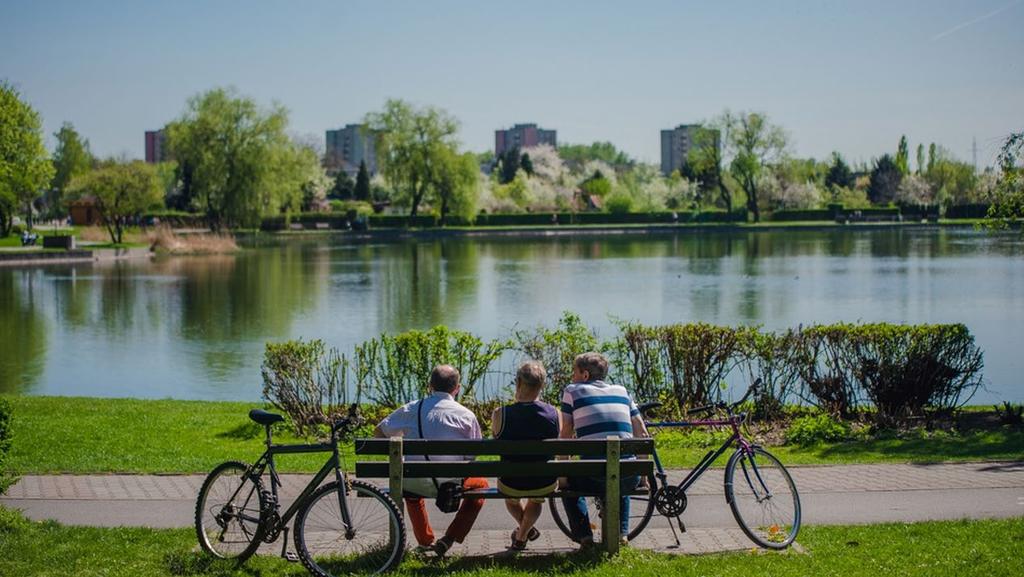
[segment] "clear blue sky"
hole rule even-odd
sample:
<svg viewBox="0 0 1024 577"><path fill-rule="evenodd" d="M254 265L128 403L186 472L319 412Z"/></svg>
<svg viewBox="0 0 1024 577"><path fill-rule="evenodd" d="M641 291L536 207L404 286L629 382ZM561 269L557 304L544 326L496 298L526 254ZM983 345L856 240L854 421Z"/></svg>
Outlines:
<svg viewBox="0 0 1024 577"><path fill-rule="evenodd" d="M461 141L473 151L492 148L494 129L526 121L557 129L560 142L610 140L634 156L653 162L659 158L659 129L708 118L726 109L763 111L789 131L796 155L822 157L837 149L852 160L866 160L892 150L904 132L912 143L936 141L970 162L972 137L977 137L980 165L991 163L999 137L1024 126L1024 0L836 1L832 0L789 2L545 1L313 2L174 1L4 2L0 9L0 76L15 84L43 116L48 136L67 120L89 138L96 154L143 156L143 130L158 128L182 112L187 97L212 87L229 85L265 104L276 100L290 109L293 132L323 136L323 130L359 120L390 96L442 107L462 120Z"/></svg>

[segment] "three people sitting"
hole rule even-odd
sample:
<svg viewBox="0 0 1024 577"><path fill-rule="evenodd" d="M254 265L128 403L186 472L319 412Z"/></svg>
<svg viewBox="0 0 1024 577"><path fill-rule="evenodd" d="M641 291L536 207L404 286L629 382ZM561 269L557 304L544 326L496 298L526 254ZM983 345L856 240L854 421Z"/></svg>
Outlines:
<svg viewBox="0 0 1024 577"><path fill-rule="evenodd" d="M603 439L614 435L624 439L649 436L636 406L624 387L603 382L609 365L600 353L589 352L577 356L574 362L572 380L562 395L561 414L551 405L539 400L545 385L546 373L541 363L528 362L519 367L516 376L514 402L495 409L491 417L494 439L532 441L558 438ZM481 429L474 413L456 401L460 388L458 370L448 365L440 365L431 372L428 396L400 407L381 421L373 432L376 437L402 436L408 438L449 440L482 438ZM561 485L577 491L604 493L604 478L501 477L497 480L499 489L506 498L506 508L517 524L511 535L511 550L520 551L540 535L535 525L541 513L544 499ZM455 517L441 538L435 540L423 497L435 495L439 480L410 478L405 484L405 502L411 524L421 552L430 551L440 557L445 555L455 542L462 543L470 531L482 507L483 499L463 498ZM593 545L593 535L585 501L581 496L562 499L573 536L584 548ZM639 479L634 476L622 478L621 534L624 541L628 532L629 506L628 493L637 486ZM549 458L543 455L501 456L507 462L544 462ZM461 479L463 490L482 489L490 486L485 478ZM430 457L434 460L466 460L463 456ZM407 460L424 459L418 456L407 456Z"/></svg>

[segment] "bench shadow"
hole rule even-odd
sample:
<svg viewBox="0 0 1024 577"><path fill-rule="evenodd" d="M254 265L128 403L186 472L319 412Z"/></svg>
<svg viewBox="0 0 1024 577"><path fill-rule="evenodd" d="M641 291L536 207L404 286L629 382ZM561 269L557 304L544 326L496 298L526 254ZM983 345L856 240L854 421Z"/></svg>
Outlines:
<svg viewBox="0 0 1024 577"><path fill-rule="evenodd" d="M514 568L516 572L534 573L540 575L571 574L601 565L608 558L600 551L596 550L592 552L517 554L507 551L486 555L469 555L436 560L429 559L418 561L416 565L410 566L408 558L401 568L401 572L430 577L447 575L453 572L474 572L489 569L509 569Z"/></svg>
<svg viewBox="0 0 1024 577"><path fill-rule="evenodd" d="M251 563L245 563L240 565L237 561L225 559L218 559L199 551L169 552L164 558L164 564L169 575L180 576L225 577L236 577L240 574L248 575L254 577L280 577L282 572L280 567L266 568L256 566ZM304 568L300 565L296 565L299 574L306 574Z"/></svg>

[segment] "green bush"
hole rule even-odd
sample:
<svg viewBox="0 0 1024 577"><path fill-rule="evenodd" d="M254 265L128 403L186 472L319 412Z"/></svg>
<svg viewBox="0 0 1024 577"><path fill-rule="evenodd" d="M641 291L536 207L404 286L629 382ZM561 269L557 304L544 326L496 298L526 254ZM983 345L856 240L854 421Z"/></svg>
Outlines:
<svg viewBox="0 0 1024 577"><path fill-rule="evenodd" d="M344 415L348 402L349 361L334 349L327 350L322 340L308 341L295 340L277 344L267 343L261 368L264 398L288 415L296 431L300 436L314 433L320 425L330 423L332 419Z"/></svg>
<svg viewBox="0 0 1024 577"><path fill-rule="evenodd" d="M597 336L594 331L585 324L577 314L567 311L562 316L556 328L551 329L541 326L533 330L515 331L513 341L515 349L531 359L540 362L546 368L548 385L544 390L544 399L552 403L559 403L563 386L571 382L571 378L575 356L588 351L599 351L599 346Z"/></svg>
<svg viewBox="0 0 1024 577"><path fill-rule="evenodd" d="M393 336L384 335L358 345L355 350L355 368L361 395L380 406L395 407L422 397L426 393L431 371L437 364L450 364L458 370L461 376L462 396L473 399L475 389L490 372L491 367L511 345L510 341L496 340L486 342L469 333L455 330L439 325L427 331L413 330Z"/></svg>
<svg viewBox="0 0 1024 577"><path fill-rule="evenodd" d="M633 198L627 193L614 193L607 198L605 206L608 211L613 214L625 214L631 211L633 204Z"/></svg>
<svg viewBox="0 0 1024 577"><path fill-rule="evenodd" d="M848 335L851 325L843 324L815 325L799 330L795 339L792 350L802 383L797 395L803 400L837 417L849 418L860 404L861 392L850 372L850 355Z"/></svg>
<svg viewBox="0 0 1024 577"><path fill-rule="evenodd" d="M752 383L757 379L761 379L762 385L753 398L756 416L763 419L774 419L782 415L787 401L791 396L799 380L800 372L795 352L798 335L797 331L789 330L780 333L774 332L749 331L742 342L744 359L743 364L748 377L748 382Z"/></svg>
<svg viewBox="0 0 1024 577"><path fill-rule="evenodd" d="M852 374L870 402L874 405L877 418L884 424L892 424L903 418L922 415L926 406L942 410L958 408L964 402L980 387L983 356L966 327L961 324L935 325L901 325L878 323L847 327L848 348Z"/></svg>
<svg viewBox="0 0 1024 577"><path fill-rule="evenodd" d="M13 483L15 479L7 470L7 456L11 447L12 441L12 429L11 425L13 409L9 401L0 397L0 494L3 494L9 486Z"/></svg>
<svg viewBox="0 0 1024 577"><path fill-rule="evenodd" d="M826 442L836 442L848 439L851 432L848 424L837 420L827 414L819 413L819 414L800 417L794 420L787 429L785 433L786 444L809 445Z"/></svg>
<svg viewBox="0 0 1024 577"><path fill-rule="evenodd" d="M720 384L742 359L741 354L745 340L754 329L725 327L703 323L690 323L662 327L660 337L662 344L667 377L680 407L691 407L703 405L721 399Z"/></svg>

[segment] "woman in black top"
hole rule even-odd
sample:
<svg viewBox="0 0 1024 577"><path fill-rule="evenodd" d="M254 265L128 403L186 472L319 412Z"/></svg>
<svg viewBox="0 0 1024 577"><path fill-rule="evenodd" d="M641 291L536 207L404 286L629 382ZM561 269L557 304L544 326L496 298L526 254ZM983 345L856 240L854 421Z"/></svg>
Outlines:
<svg viewBox="0 0 1024 577"><path fill-rule="evenodd" d="M516 380L515 402L496 409L492 416L492 429L494 438L505 440L540 440L557 438L559 433L559 421L557 411L553 406L538 400L545 381L546 375L544 368L538 362L526 362L518 369ZM544 477L504 477L498 479L499 491L513 498L506 499L506 507L518 524L511 537L513 550L524 550L528 540L534 540L540 536L534 525L540 515L545 496L557 488L557 479ZM542 455L522 455L518 456L503 456L501 461L516 462L546 461L549 457ZM528 498L525 507L521 498Z"/></svg>

